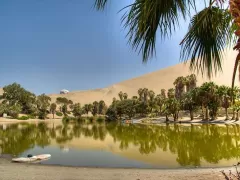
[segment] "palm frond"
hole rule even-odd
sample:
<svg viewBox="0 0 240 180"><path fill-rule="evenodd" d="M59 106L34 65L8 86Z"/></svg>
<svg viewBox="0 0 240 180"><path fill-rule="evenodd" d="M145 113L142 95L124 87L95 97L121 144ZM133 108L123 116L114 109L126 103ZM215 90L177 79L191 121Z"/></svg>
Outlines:
<svg viewBox="0 0 240 180"><path fill-rule="evenodd" d="M232 18L230 14L227 10L220 9L219 7L210 7L206 8L194 16L190 24L189 30L184 39L181 43L181 59L187 61L190 57L190 69L199 71L203 74L205 70L210 79L215 71L215 73L222 70L222 63L223 51L227 44L231 41L233 36L234 36L233 32L232 23Z"/></svg>
<svg viewBox="0 0 240 180"><path fill-rule="evenodd" d="M125 13L122 18L122 22L124 23L124 27L128 29L127 37L129 38L129 42L134 50L139 50L139 52L142 52L143 62L145 62L154 55L155 51L156 35L158 30L160 30L160 34L162 38L169 37L175 31L179 24L180 17L185 18L187 13L189 12L189 6L195 6L195 0L135 0L135 2L130 6L130 10Z"/></svg>
<svg viewBox="0 0 240 180"><path fill-rule="evenodd" d="M95 0L95 4L94 7L98 10L104 10L105 7L108 1L109 0Z"/></svg>

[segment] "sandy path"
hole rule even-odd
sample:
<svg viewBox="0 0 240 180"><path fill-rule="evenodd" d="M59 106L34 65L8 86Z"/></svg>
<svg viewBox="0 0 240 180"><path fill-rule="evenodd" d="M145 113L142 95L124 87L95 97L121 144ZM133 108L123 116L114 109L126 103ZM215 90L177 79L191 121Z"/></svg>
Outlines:
<svg viewBox="0 0 240 180"><path fill-rule="evenodd" d="M58 166L32 165L25 164L11 163L8 161L1 159L0 162L0 179L3 180L65 180L125 180L187 180L202 180L206 179L217 180L225 180L220 172L221 169L200 169L166 170L140 169L115 169L93 168L68 167ZM226 172L230 169L226 169L225 168Z"/></svg>

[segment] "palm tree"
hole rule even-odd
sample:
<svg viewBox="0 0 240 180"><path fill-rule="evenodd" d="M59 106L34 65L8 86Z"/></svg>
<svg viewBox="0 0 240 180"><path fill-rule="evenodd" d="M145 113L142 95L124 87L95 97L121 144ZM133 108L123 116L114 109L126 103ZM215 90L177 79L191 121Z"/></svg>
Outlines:
<svg viewBox="0 0 240 180"><path fill-rule="evenodd" d="M120 100L122 101L123 99L123 95L124 95L122 91L121 90L118 94Z"/></svg>
<svg viewBox="0 0 240 180"><path fill-rule="evenodd" d="M128 98L128 94L127 93L123 93L123 99L127 99Z"/></svg>
<svg viewBox="0 0 240 180"><path fill-rule="evenodd" d="M105 102L102 100L99 102L99 114L103 115L104 113L105 115L106 106Z"/></svg>
<svg viewBox="0 0 240 180"><path fill-rule="evenodd" d="M56 112L57 105L54 103L53 102L50 106L50 112L52 113L53 117L54 120L54 115Z"/></svg>
<svg viewBox="0 0 240 180"><path fill-rule="evenodd" d="M149 95L148 91L149 92L147 88L144 88L143 91L143 99L145 104L147 104Z"/></svg>
<svg viewBox="0 0 240 180"><path fill-rule="evenodd" d="M193 89L187 92L183 97L182 101L182 105L184 110L188 110L190 114L190 119L192 120L194 119L194 115L193 113L195 109L196 111L197 107L197 93L198 93L196 88L194 89Z"/></svg>
<svg viewBox="0 0 240 180"><path fill-rule="evenodd" d="M168 98L174 98L175 96L175 89L171 88L169 89L168 90L167 94Z"/></svg>
<svg viewBox="0 0 240 180"><path fill-rule="evenodd" d="M138 93L140 101L144 100L143 99L143 89L141 87L139 90L138 88Z"/></svg>
<svg viewBox="0 0 240 180"><path fill-rule="evenodd" d="M162 112L163 107L166 97L161 94L160 94L156 96L155 100L156 104L159 108L159 116Z"/></svg>
<svg viewBox="0 0 240 180"><path fill-rule="evenodd" d="M217 90L217 87L215 83L211 82L207 82L203 83L199 90L198 95L198 99L201 103L202 107L204 107L206 109L205 114L205 120L209 120L209 105L212 101L216 100L215 98Z"/></svg>
<svg viewBox="0 0 240 180"><path fill-rule="evenodd" d="M179 99L183 96L186 82L186 78L182 76L180 77L179 77L175 80L173 84L174 84L175 88L176 98Z"/></svg>
<svg viewBox="0 0 240 180"><path fill-rule="evenodd" d="M150 90L149 92L148 90L149 102L150 113L152 113L153 109L157 108L156 107L155 95L154 91Z"/></svg>
<svg viewBox="0 0 240 180"><path fill-rule="evenodd" d="M233 106L233 107L236 112L236 121L240 120L239 119L240 103L240 101L236 101L236 102Z"/></svg>
<svg viewBox="0 0 240 180"><path fill-rule="evenodd" d="M223 85L219 87L218 90L218 94L221 100L221 104L222 106L225 110L226 117L225 120L228 120L229 119L228 110L228 109L231 105L231 89L228 87Z"/></svg>
<svg viewBox="0 0 240 180"><path fill-rule="evenodd" d="M197 79L195 74L190 74L192 75L188 75L186 78L186 90L188 93L188 91L193 89L196 88Z"/></svg>
<svg viewBox="0 0 240 180"><path fill-rule="evenodd" d="M123 25L128 31L127 35L131 45L134 50L140 50L142 53L142 58L143 62L147 62L155 53L156 36L158 32L163 39L172 35L178 27L180 18L187 20L187 17L192 15L191 10L197 13L191 17L189 28L187 34L185 35L180 43L181 47L181 54L180 56L182 60L188 60L190 57L190 69L194 69L203 73L206 73L208 77L212 77L213 73L222 70L223 51L227 44L231 44L236 42L236 37L240 38L240 8L238 0L205 0L205 7L199 12L196 11L196 4L199 0L168 0L164 1L154 0L134 0L132 4L122 9L127 11L125 12L122 18ZM99 10L103 10L109 0L95 0L95 7ZM235 79L236 70L238 66L240 58L240 44L238 44L233 48L239 52L236 60L233 77ZM225 2L229 2L229 6L225 8L223 4ZM234 80L233 83L232 87L234 87Z"/></svg>
<svg viewBox="0 0 240 180"><path fill-rule="evenodd" d="M94 101L93 104L92 112L93 116L96 116L99 112L99 103L96 101Z"/></svg>
<svg viewBox="0 0 240 180"><path fill-rule="evenodd" d="M232 104L234 107L235 101L235 100L239 98L240 90L238 87L234 87L233 89L232 87L231 95L232 99L231 97ZM233 108L233 113L232 120L235 120L235 108Z"/></svg>
<svg viewBox="0 0 240 180"><path fill-rule="evenodd" d="M166 90L165 89L161 89L161 96L164 98L166 98Z"/></svg>

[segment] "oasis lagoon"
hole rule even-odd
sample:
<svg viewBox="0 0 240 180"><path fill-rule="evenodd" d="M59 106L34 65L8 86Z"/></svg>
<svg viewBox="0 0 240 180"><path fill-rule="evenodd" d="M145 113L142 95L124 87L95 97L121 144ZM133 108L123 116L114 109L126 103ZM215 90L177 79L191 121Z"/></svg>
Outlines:
<svg viewBox="0 0 240 180"><path fill-rule="evenodd" d="M125 124L113 123L64 123L60 122L38 123L21 123L0 125L0 154L9 154L15 157L27 156L29 154L52 154L51 159L40 163L45 164L71 166L94 167L133 168L181 168L204 167L218 167L231 166L239 161L240 157L240 125L212 125L208 124L198 125L186 125L180 124L164 125Z"/></svg>

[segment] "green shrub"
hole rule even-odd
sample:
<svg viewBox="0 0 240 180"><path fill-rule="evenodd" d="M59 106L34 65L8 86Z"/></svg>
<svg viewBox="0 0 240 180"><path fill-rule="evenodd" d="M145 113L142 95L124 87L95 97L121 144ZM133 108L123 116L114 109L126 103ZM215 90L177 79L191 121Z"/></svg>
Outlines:
<svg viewBox="0 0 240 180"><path fill-rule="evenodd" d="M86 120L86 118L80 117L78 119L77 117L77 122L80 123L84 123Z"/></svg>
<svg viewBox="0 0 240 180"><path fill-rule="evenodd" d="M29 116L21 116L23 117L19 117L16 119L21 120L28 120L29 118Z"/></svg>
<svg viewBox="0 0 240 180"><path fill-rule="evenodd" d="M35 119L36 117L36 115L34 114L30 114L28 115L29 119Z"/></svg>
<svg viewBox="0 0 240 180"><path fill-rule="evenodd" d="M47 112L45 111L39 111L38 118L41 119L46 119L47 115Z"/></svg>
<svg viewBox="0 0 240 180"><path fill-rule="evenodd" d="M59 112L56 112L56 115L59 116L63 116L63 113Z"/></svg>
<svg viewBox="0 0 240 180"><path fill-rule="evenodd" d="M63 122L67 122L67 123L71 121L75 121L78 120L74 117L64 116L62 119Z"/></svg>
<svg viewBox="0 0 240 180"><path fill-rule="evenodd" d="M97 122L99 122L100 123L105 121L105 117L98 116L100 117L97 118Z"/></svg>
<svg viewBox="0 0 240 180"><path fill-rule="evenodd" d="M91 123L96 119L94 117L89 117L88 119Z"/></svg>
<svg viewBox="0 0 240 180"><path fill-rule="evenodd" d="M66 111L68 112L66 113L70 115L72 113L70 111Z"/></svg>

